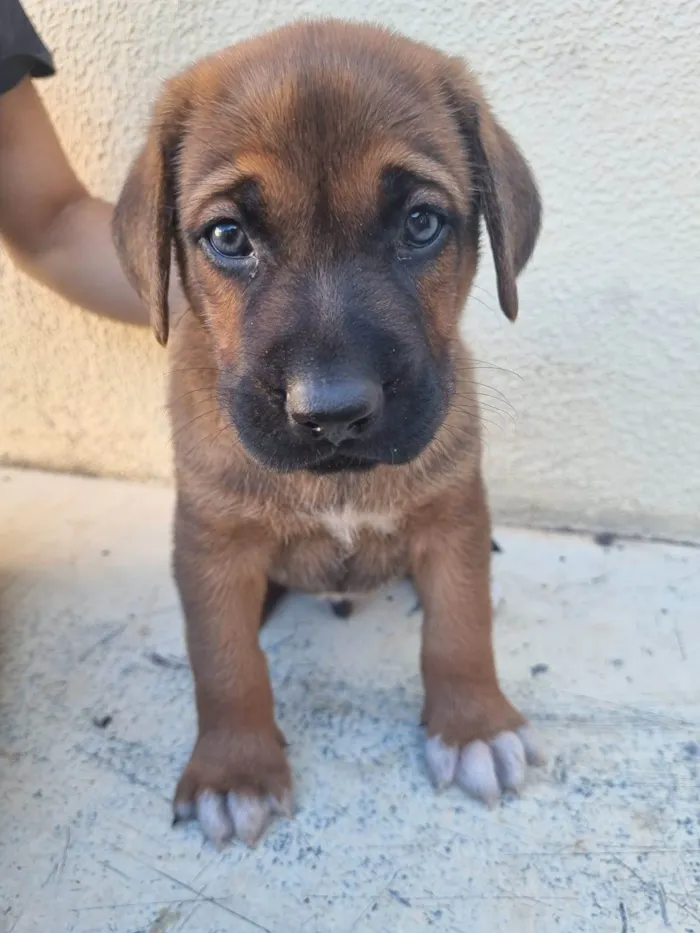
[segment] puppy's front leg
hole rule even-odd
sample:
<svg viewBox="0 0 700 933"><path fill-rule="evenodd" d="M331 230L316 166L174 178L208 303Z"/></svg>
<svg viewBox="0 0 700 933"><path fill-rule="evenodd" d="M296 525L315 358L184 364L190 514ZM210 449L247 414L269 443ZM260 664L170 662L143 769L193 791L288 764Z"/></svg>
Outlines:
<svg viewBox="0 0 700 933"><path fill-rule="evenodd" d="M452 490L417 519L411 538L412 572L424 610L421 663L425 690L423 720L427 730L426 757L431 777L439 788L457 781L463 789L493 806L503 791L519 791L525 780L527 764L541 764L542 758L529 725L502 693L497 679L492 644L492 619L490 589L490 523L482 482L477 475L465 489Z"/></svg>
<svg viewBox="0 0 700 933"><path fill-rule="evenodd" d="M274 702L265 658L257 640L267 585L266 574L270 545L256 530L244 529L235 535L208 527L180 509L175 522L175 574L186 618L188 647L194 676L199 732L194 751L176 790L174 806L175 820L197 817L206 836L218 845L235 835L250 845L258 840L274 813L292 814L291 777L281 735L274 721Z"/></svg>

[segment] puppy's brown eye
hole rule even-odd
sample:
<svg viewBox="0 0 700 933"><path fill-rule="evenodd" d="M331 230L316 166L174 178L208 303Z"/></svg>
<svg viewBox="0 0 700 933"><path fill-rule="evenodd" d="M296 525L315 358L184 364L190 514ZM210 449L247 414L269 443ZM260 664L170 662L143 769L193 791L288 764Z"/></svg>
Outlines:
<svg viewBox="0 0 700 933"><path fill-rule="evenodd" d="M436 241L442 230L444 223L442 218L431 209L421 207L411 212L406 219L404 229L404 240L410 247L421 248L430 245Z"/></svg>
<svg viewBox="0 0 700 933"><path fill-rule="evenodd" d="M248 238L240 225L233 221L223 221L211 226L205 233L205 239L215 254L226 259L243 258L249 256L252 251L252 247Z"/></svg>

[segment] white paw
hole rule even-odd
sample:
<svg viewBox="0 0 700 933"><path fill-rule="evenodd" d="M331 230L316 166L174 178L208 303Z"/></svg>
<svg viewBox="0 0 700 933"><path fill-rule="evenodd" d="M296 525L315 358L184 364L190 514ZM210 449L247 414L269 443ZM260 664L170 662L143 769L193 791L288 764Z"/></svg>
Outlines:
<svg viewBox="0 0 700 933"><path fill-rule="evenodd" d="M238 793L219 794L211 790L204 790L198 796L195 802L183 802L175 804L175 823L196 818L205 837L219 849L235 836L243 843L252 847L260 840L273 818L278 815L292 818L293 808L291 795L278 800L268 795L267 797Z"/></svg>
<svg viewBox="0 0 700 933"><path fill-rule="evenodd" d="M455 782L466 792L492 807L496 805L504 792L519 793L525 783L528 766L541 766L546 762L533 729L529 726L523 726L516 732L502 731L488 742L476 740L463 747L446 745L440 736L429 737L425 744L426 762L430 776L438 789L443 789Z"/></svg>

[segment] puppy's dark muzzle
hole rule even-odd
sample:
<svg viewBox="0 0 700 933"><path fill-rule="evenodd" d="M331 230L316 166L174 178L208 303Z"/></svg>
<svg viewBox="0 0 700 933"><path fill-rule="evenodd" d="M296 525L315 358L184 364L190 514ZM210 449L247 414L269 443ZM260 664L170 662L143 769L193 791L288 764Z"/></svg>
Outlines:
<svg viewBox="0 0 700 933"><path fill-rule="evenodd" d="M325 379L310 377L295 380L287 391L286 410L290 423L298 437L311 441L326 441L336 446L346 441L360 440L369 433L380 417L383 407L384 399L381 385L370 379L359 378Z"/></svg>

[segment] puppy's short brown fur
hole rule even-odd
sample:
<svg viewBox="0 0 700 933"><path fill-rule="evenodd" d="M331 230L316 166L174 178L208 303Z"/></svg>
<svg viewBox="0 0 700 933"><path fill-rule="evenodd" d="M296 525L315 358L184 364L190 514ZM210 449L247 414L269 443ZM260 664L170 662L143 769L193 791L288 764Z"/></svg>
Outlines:
<svg viewBox="0 0 700 933"><path fill-rule="evenodd" d="M516 276L530 257L540 228L540 202L530 170L509 134L497 123L475 79L460 61L379 28L335 22L296 24L222 51L169 81L156 108L148 138L128 177L115 214L115 238L126 272L149 306L157 338L171 347L171 403L177 483L174 567L186 619L199 722L199 738L175 794L176 817L197 815L207 836L219 843L234 833L252 843L275 812L290 812L292 782L258 634L265 606L285 588L321 593L358 594L410 573L425 612L421 656L428 769L438 786L453 782L492 804L503 790L519 789L538 752L527 725L500 690L494 665L489 587L490 523L480 470L479 418L469 355L460 338L459 318L477 268L480 217L484 218L496 267L500 305L512 321L518 312ZM167 297L173 251L191 309L170 332Z"/></svg>

